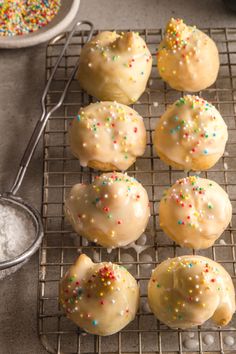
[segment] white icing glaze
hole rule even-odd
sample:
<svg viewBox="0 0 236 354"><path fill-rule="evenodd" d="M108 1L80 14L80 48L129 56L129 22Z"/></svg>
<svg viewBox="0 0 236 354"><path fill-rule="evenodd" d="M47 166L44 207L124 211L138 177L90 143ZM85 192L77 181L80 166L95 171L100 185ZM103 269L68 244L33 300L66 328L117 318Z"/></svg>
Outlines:
<svg viewBox="0 0 236 354"><path fill-rule="evenodd" d="M170 189L168 189L161 200L159 209L160 217L160 226L171 238L183 247L189 247L197 249L206 248L210 247L223 232L231 220L232 214L232 207L227 194L217 183L211 180L200 178L196 176L193 176L178 180Z"/></svg>
<svg viewBox="0 0 236 354"><path fill-rule="evenodd" d="M208 334L204 336L203 337L203 343L207 345L212 345L214 342L214 337L212 335Z"/></svg>
<svg viewBox="0 0 236 354"><path fill-rule="evenodd" d="M84 254L79 257L75 263L64 276L60 284L60 301L68 317L80 327L87 332L103 336L110 335L119 331L134 319L138 308L139 300L139 287L136 281L130 273L123 267L114 264L110 262L106 262L95 264Z"/></svg>
<svg viewBox="0 0 236 354"><path fill-rule="evenodd" d="M89 243L87 239L83 238L82 241L82 245L84 246L88 246ZM77 239L78 239L78 238L77 237Z"/></svg>
<svg viewBox="0 0 236 354"><path fill-rule="evenodd" d="M219 244L223 245L227 245L227 242L226 244L225 239L224 241L223 239L219 241Z"/></svg>
<svg viewBox="0 0 236 354"><path fill-rule="evenodd" d="M97 263L101 261L99 252L95 250L93 250L93 260Z"/></svg>
<svg viewBox="0 0 236 354"><path fill-rule="evenodd" d="M219 69L219 56L217 48L213 40L204 33L194 27L188 26L183 23L183 20L172 18L168 24L166 29L166 33L158 49L157 61L159 72L164 81L168 82L170 86L177 90L193 92L202 90L210 86L215 82Z"/></svg>
<svg viewBox="0 0 236 354"><path fill-rule="evenodd" d="M188 170L192 169L197 170L207 169L213 166L223 154L228 137L227 127L220 114L214 106L197 96L186 95L178 100L168 108L159 121L155 131L154 144L157 152L164 161L176 167Z"/></svg>
<svg viewBox="0 0 236 354"><path fill-rule="evenodd" d="M198 341L195 339L185 339L183 343L184 347L187 349L192 350L197 349L198 345Z"/></svg>
<svg viewBox="0 0 236 354"><path fill-rule="evenodd" d="M234 340L233 336L225 336L223 342L224 340L224 344L228 346L233 346L235 342L235 338Z"/></svg>
<svg viewBox="0 0 236 354"><path fill-rule="evenodd" d="M153 260L151 255L147 254L142 254L140 257L140 261L145 263L141 264L141 267L145 269L149 269L150 268L152 264L151 264Z"/></svg>
<svg viewBox="0 0 236 354"><path fill-rule="evenodd" d="M205 257L190 255L169 259L161 263L153 272L148 285L148 300L151 309L159 320L173 328L190 328L202 324L206 321L211 318L217 325L224 326L230 321L235 310L235 293L233 283L231 277L221 265Z"/></svg>
<svg viewBox="0 0 236 354"><path fill-rule="evenodd" d="M146 234L142 234L139 239L138 239L136 243L139 245L144 246L145 246L147 241L147 237Z"/></svg>
<svg viewBox="0 0 236 354"><path fill-rule="evenodd" d="M88 93L103 101L117 101L121 103L128 104L135 103L145 90L152 66L152 57L144 41L137 33L131 32L121 33L120 35L115 32L110 32L106 31L100 33L84 46L81 52L78 74L78 78L81 85Z"/></svg>
<svg viewBox="0 0 236 354"><path fill-rule="evenodd" d="M126 249L133 248L137 254L139 254L143 252L145 250L151 246L147 245L140 245L135 242L133 242L123 247Z"/></svg>
<svg viewBox="0 0 236 354"><path fill-rule="evenodd" d="M115 101L126 104L135 103L144 91L152 68L152 57L144 41L137 33L131 32L121 33L120 35L115 32L110 32L106 31L100 33L84 46L81 52L78 74L78 78L82 87L90 94L96 97L100 100Z"/></svg>
<svg viewBox="0 0 236 354"><path fill-rule="evenodd" d="M82 166L87 166L89 162L94 161L104 164L104 166L100 165L98 169L111 170L117 169L120 170L126 170L133 164L137 156L143 156L146 146L146 132L143 119L136 111L129 107L115 102L101 102L91 104L86 107L81 109L77 117L75 117L69 130L69 140L72 152L79 159Z"/></svg>
<svg viewBox="0 0 236 354"><path fill-rule="evenodd" d="M199 342L195 339L185 339L183 343L184 347L187 349L192 350L197 349L197 348L199 344Z"/></svg>
<svg viewBox="0 0 236 354"><path fill-rule="evenodd" d="M137 180L125 174L119 173L108 173L95 178L94 182L90 185L78 184L74 186L65 202L65 213L76 232L94 242L96 242L106 247L113 247L124 246L134 241L144 232L150 216L150 210L147 192Z"/></svg>
<svg viewBox="0 0 236 354"><path fill-rule="evenodd" d="M121 259L123 266L127 269L131 269L133 267L134 257L128 253L124 253L122 254L121 255Z"/></svg>

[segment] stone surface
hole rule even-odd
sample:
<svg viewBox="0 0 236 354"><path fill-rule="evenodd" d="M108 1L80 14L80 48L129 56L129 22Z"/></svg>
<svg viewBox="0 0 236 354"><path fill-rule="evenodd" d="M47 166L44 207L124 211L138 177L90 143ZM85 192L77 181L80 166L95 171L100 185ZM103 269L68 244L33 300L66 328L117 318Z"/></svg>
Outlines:
<svg viewBox="0 0 236 354"><path fill-rule="evenodd" d="M41 113L40 100L44 85L45 47L40 46L34 48L19 50L1 50L0 63L0 191L6 191L12 183L19 162L36 121ZM189 23L195 24L200 27L234 27L236 15L225 8L221 0L139 0L108 0L82 0L78 18L93 21L96 28L148 28L163 27L171 16L182 17ZM18 273L0 283L0 354L45 354L46 350L40 344L37 334L37 283L38 255L35 255ZM19 194L40 209L42 177L42 148L40 144L30 165L29 170Z"/></svg>

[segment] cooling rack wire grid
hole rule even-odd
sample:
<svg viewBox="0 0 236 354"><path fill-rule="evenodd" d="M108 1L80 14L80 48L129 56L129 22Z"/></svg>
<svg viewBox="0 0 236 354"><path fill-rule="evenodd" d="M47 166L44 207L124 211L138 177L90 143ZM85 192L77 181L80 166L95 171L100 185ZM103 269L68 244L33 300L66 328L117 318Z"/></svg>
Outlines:
<svg viewBox="0 0 236 354"><path fill-rule="evenodd" d="M84 239L75 235L64 216L63 205L65 198L73 184L83 182L91 182L97 173L92 170L80 167L79 162L72 156L68 145L67 130L70 120L77 114L80 107L89 104L93 99L80 89L78 82L74 80L71 85L66 99L62 107L52 115L47 125L44 136L44 171L42 214L45 230L45 236L40 250L39 267L38 319L39 337L49 353L66 354L90 354L94 353L105 354L160 354L207 354L236 354L236 315L228 327L219 329L209 322L200 327L188 331L173 330L162 324L151 314L147 305L147 285L152 269L166 258L192 253L192 251L178 247L160 230L158 219L158 204L164 190L186 174L182 171L173 170L164 164L156 155L153 147L152 134L158 120L168 106L184 94L168 87L160 78L156 69L156 49L163 35L162 30L158 29L149 30L141 29L137 30L145 40L153 56L153 67L146 91L133 107L143 116L148 136L148 141L145 155L137 160L135 164L128 170L128 174L137 178L144 186L148 192L151 205L151 217L146 232L137 243L142 252L136 252L134 248L119 248L109 252L100 246L89 243ZM58 304L58 285L60 279L81 251L87 254L95 261L111 260L125 266L137 279L141 288L141 299L140 308L135 320L119 333L109 337L98 337L83 333L71 322L66 318ZM215 28L203 30L215 40L219 49L221 65L219 76L214 86L198 94L215 105L227 123L229 131L229 139L224 156L220 160L212 169L201 174L200 176L215 180L229 193L234 212L231 224L212 248L194 253L209 257L223 265L231 275L235 284L236 274L235 242L236 232L236 113L236 29ZM58 70L47 98L47 108L51 107L63 90L66 79L70 73L86 38L87 32L81 31L75 34ZM47 48L46 59L46 72L48 78L58 55L65 42L65 38L50 43Z"/></svg>

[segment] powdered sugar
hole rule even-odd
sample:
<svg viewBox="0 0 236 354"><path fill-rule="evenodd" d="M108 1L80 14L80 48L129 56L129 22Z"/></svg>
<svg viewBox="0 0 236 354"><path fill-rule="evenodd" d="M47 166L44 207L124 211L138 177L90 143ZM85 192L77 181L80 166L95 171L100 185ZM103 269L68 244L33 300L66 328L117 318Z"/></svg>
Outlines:
<svg viewBox="0 0 236 354"><path fill-rule="evenodd" d="M22 210L16 206L11 206L10 204L1 202L0 205L0 262L6 261L11 259L23 253L26 249L30 247L33 242L35 238L36 231L31 218Z"/></svg>

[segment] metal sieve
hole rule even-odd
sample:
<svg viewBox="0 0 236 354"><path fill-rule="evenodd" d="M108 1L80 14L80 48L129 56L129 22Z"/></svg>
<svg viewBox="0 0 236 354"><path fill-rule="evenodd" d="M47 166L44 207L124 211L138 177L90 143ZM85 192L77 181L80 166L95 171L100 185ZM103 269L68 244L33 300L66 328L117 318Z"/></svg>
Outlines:
<svg viewBox="0 0 236 354"><path fill-rule="evenodd" d="M75 25L70 33L69 33L66 41L58 57L45 87L41 101L42 110L42 114L36 125L20 163L19 169L12 186L9 192L0 193L0 206L3 211L0 215L0 220L4 226L5 234L3 235L0 229L0 237L7 237L6 234L12 225L6 223L11 219L6 216L12 216L11 213L15 215L22 215L17 222L23 223L27 221L28 230L33 230L32 242L27 245L23 252L15 256L0 262L0 279L2 279L15 271L29 259L38 249L42 240L44 234L42 221L39 212L21 198L16 195L21 185L31 159L49 118L63 103L69 87L73 79L78 68L79 58L76 62L68 79L66 80L64 89L61 94L57 102L47 111L46 106L46 98L57 70L67 49L72 42L73 36L80 27L85 25L89 27L88 35L86 42L91 39L93 32L93 24L87 21L80 21ZM67 36L67 34L63 33L52 40L52 43L57 42ZM3 212L7 210L7 215ZM8 238L10 241L10 236Z"/></svg>

